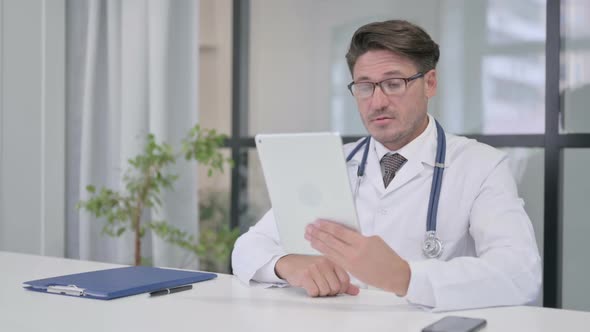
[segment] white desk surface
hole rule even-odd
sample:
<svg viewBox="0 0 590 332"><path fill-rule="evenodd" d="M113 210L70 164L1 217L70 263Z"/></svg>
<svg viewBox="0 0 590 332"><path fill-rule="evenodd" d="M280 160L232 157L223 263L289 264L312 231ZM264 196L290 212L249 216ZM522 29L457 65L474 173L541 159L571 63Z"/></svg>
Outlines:
<svg viewBox="0 0 590 332"><path fill-rule="evenodd" d="M532 307L506 307L437 314L428 313L408 305L402 300L391 294L374 290L362 290L358 296L341 296L329 298L308 298L302 290L293 288L271 289L246 287L233 276L221 275L215 280L194 284L192 290L153 298L143 294L107 301L96 300L41 293L25 290L21 284L26 281L66 274L116 267L111 264L12 253L0 252L0 331L7 331L228 331L270 331L274 332L293 331L415 331L448 314L485 318L489 322L484 331L588 331L590 326L590 313L585 312Z"/></svg>

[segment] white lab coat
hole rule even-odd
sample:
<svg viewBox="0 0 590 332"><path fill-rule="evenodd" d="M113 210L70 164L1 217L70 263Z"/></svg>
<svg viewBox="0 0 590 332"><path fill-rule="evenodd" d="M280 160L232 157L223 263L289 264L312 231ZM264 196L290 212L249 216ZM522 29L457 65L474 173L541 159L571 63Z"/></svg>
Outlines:
<svg viewBox="0 0 590 332"><path fill-rule="evenodd" d="M541 284L541 263L531 223L523 208L523 202L518 196L515 182L510 172L506 154L489 146L467 138L446 134L447 146L445 166L437 218L437 232L445 249L439 259L426 259L421 251L426 229L427 207L430 193L437 142L434 122L431 116L427 129L416 139L398 151L408 159L388 187L384 187L377 153L372 139L366 170L366 177L362 180L356 201L361 231L365 236L378 235L411 266L411 279L406 299L411 303L440 310L454 310L493 306L531 304L537 299ZM286 253L281 248L273 214L271 209L259 222L237 240L232 256L234 274L244 282L285 283L274 274L275 262ZM348 164L351 185L355 185L357 167L362 158L362 148ZM346 156L359 142L345 145Z"/></svg>

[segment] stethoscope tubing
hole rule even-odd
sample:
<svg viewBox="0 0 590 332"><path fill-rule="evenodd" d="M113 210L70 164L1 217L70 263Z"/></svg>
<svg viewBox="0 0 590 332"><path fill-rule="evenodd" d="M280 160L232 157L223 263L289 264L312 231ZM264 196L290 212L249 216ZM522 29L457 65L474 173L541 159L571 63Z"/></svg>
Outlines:
<svg viewBox="0 0 590 332"><path fill-rule="evenodd" d="M437 129L437 149L433 174L433 179L431 187L431 194L429 200L429 204L427 218L427 231L436 231L437 217L438 206L442 185L442 181L446 151L446 140L444 131L438 122L435 121Z"/></svg>

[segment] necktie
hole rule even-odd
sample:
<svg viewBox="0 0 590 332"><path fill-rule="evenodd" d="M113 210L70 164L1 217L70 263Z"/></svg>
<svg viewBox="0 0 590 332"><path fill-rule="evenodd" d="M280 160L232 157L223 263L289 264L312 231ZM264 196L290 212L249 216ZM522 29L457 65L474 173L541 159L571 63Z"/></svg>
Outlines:
<svg viewBox="0 0 590 332"><path fill-rule="evenodd" d="M384 185L386 188L395 176L396 173L404 164L408 160L401 155L397 153L393 154L387 154L381 159L381 163L383 172L383 179Z"/></svg>

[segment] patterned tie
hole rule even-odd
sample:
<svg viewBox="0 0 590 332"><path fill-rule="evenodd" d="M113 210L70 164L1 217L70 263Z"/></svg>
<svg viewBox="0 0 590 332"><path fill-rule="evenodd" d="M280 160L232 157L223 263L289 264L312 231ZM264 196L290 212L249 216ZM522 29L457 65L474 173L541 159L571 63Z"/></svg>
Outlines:
<svg viewBox="0 0 590 332"><path fill-rule="evenodd" d="M407 160L401 155L397 153L393 154L386 154L381 160L382 167L383 173L383 181L386 188L395 176L397 171L404 165Z"/></svg>

